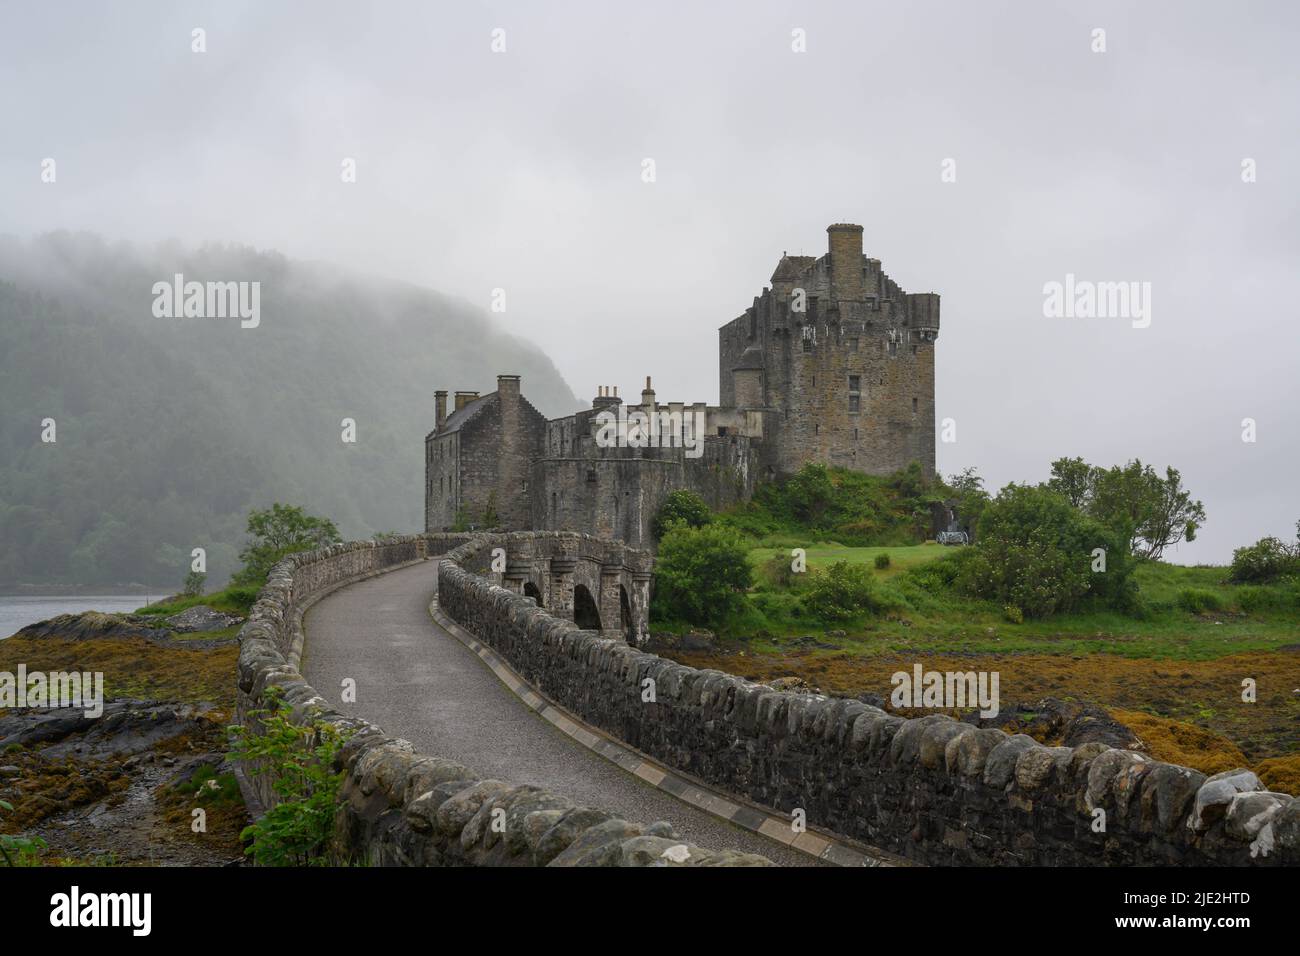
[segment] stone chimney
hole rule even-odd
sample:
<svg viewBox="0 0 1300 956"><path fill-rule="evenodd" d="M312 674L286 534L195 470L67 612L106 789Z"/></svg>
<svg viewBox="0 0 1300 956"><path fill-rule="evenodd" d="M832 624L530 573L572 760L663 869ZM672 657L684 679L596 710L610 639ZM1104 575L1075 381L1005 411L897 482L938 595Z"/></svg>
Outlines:
<svg viewBox="0 0 1300 956"><path fill-rule="evenodd" d="M828 227L829 247L831 263L831 297L837 302L842 300L859 301L865 299L865 286L863 250L863 226L838 222Z"/></svg>
<svg viewBox="0 0 1300 956"><path fill-rule="evenodd" d="M464 406L477 399L479 396L477 391L458 390L455 394L454 405L455 411L460 411Z"/></svg>
<svg viewBox="0 0 1300 956"><path fill-rule="evenodd" d="M520 375L497 375L497 390L498 396L502 401L510 400L517 401L520 396Z"/></svg>
<svg viewBox="0 0 1300 956"><path fill-rule="evenodd" d="M445 390L435 390L435 431L441 431L445 424L447 405L447 398L448 392Z"/></svg>
<svg viewBox="0 0 1300 956"><path fill-rule="evenodd" d="M641 405L648 411L654 411L656 407L656 396L652 386L651 376L647 376L645 386L641 395Z"/></svg>

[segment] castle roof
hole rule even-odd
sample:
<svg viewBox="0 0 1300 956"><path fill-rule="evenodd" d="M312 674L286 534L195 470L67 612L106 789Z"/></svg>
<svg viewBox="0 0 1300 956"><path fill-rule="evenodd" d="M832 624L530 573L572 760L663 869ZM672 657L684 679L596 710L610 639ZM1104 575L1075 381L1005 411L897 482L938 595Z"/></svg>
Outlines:
<svg viewBox="0 0 1300 956"><path fill-rule="evenodd" d="M812 256L790 256L784 253L772 276L770 281L791 280L798 278L809 270L817 259Z"/></svg>
<svg viewBox="0 0 1300 956"><path fill-rule="evenodd" d="M460 409L452 413L446 420L443 427L437 434L441 435L458 431L497 398L497 393L493 392L467 403Z"/></svg>

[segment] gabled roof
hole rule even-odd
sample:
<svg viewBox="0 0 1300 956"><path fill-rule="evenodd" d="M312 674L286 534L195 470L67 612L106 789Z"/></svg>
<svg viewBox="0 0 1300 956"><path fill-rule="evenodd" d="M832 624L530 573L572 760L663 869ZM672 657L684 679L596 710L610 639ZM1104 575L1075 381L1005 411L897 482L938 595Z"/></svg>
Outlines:
<svg viewBox="0 0 1300 956"><path fill-rule="evenodd" d="M497 393L493 392L467 403L460 409L453 412L446 420L442 429L436 433L440 435L458 431L484 409L488 407L491 403L496 401Z"/></svg>
<svg viewBox="0 0 1300 956"><path fill-rule="evenodd" d="M770 281L793 280L805 274L816 262L816 258L812 256L791 256L783 254L772 276Z"/></svg>

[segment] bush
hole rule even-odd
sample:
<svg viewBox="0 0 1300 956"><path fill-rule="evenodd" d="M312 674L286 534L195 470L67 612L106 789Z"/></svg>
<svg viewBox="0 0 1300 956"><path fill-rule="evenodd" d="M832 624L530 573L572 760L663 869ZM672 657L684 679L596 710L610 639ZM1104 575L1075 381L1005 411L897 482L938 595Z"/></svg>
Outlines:
<svg viewBox="0 0 1300 956"><path fill-rule="evenodd" d="M253 840L247 851L258 865L282 866L323 865L326 861L324 851L331 836L343 771L334 772L334 762L347 736L332 724L317 722L301 726L291 721L291 707L272 695L268 708L251 712L261 720L259 731L232 725L232 758L246 762L253 775L271 774L273 791L281 798L262 818L242 831L241 838Z"/></svg>
<svg viewBox="0 0 1300 956"><path fill-rule="evenodd" d="M189 571L184 579L182 592L185 596L192 597L199 596L204 593L206 578L206 574L195 571Z"/></svg>
<svg viewBox="0 0 1300 956"><path fill-rule="evenodd" d="M1294 548L1274 537L1265 537L1252 545L1234 550L1228 579L1236 583L1262 583L1276 580L1284 576L1300 574L1300 549Z"/></svg>
<svg viewBox="0 0 1300 956"><path fill-rule="evenodd" d="M694 624L717 626L738 611L752 582L752 571L747 558L747 551L736 531L715 525L693 528L683 523L674 523L668 527L662 539L656 562L653 610L657 618Z"/></svg>
<svg viewBox="0 0 1300 956"><path fill-rule="evenodd" d="M859 564L836 562L827 571L815 573L803 602L810 615L826 623L838 623L851 620L866 612L876 610L880 607L875 582L866 568Z"/></svg>
<svg viewBox="0 0 1300 956"><path fill-rule="evenodd" d="M1178 605L1185 610L1198 615L1207 611L1222 611L1223 603L1218 594L1210 590L1192 588L1180 591L1177 598Z"/></svg>
<svg viewBox="0 0 1300 956"><path fill-rule="evenodd" d="M246 531L253 537L239 555L244 565L231 579L232 584L239 586L264 584L271 567L288 554L317 548L338 543L342 539L331 520L306 514L302 508L275 503L270 509L250 511Z"/></svg>
<svg viewBox="0 0 1300 956"><path fill-rule="evenodd" d="M693 528L702 527L712 522L713 515L707 504L697 495L687 490L678 490L669 494L653 520L652 533L657 540L662 538L672 524L680 523Z"/></svg>
<svg viewBox="0 0 1300 956"><path fill-rule="evenodd" d="M1024 615L1022 610L1018 607L1014 605L1008 605L1003 608L1003 615L1004 619L1013 624L1022 624L1024 621Z"/></svg>
<svg viewBox="0 0 1300 956"><path fill-rule="evenodd" d="M889 568L891 563L890 557L888 553L877 554L874 560L875 569L882 570Z"/></svg>
<svg viewBox="0 0 1300 956"><path fill-rule="evenodd" d="M957 586L969 594L1019 608L1025 617L1040 618L1077 609L1086 599L1114 609L1129 610L1135 602L1136 586L1131 580L1132 564L1125 541L1113 531L1079 512L1061 495L1045 487L1010 484L988 503L980 520L978 540L958 564ZM1093 571L1094 550L1100 548L1105 554L1105 571Z"/></svg>

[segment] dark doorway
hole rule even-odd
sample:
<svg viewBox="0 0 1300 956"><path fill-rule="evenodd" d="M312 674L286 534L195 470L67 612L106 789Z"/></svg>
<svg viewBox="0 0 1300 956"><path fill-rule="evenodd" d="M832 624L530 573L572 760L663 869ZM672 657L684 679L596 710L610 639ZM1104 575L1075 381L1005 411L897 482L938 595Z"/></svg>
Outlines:
<svg viewBox="0 0 1300 956"><path fill-rule="evenodd" d="M601 630L602 626L598 607L590 592L584 585L577 584L574 591L574 622L580 628L587 630Z"/></svg>
<svg viewBox="0 0 1300 956"><path fill-rule="evenodd" d="M544 607L542 596L540 591L536 585L530 581L524 582L523 592L524 596L533 598L539 607Z"/></svg>

